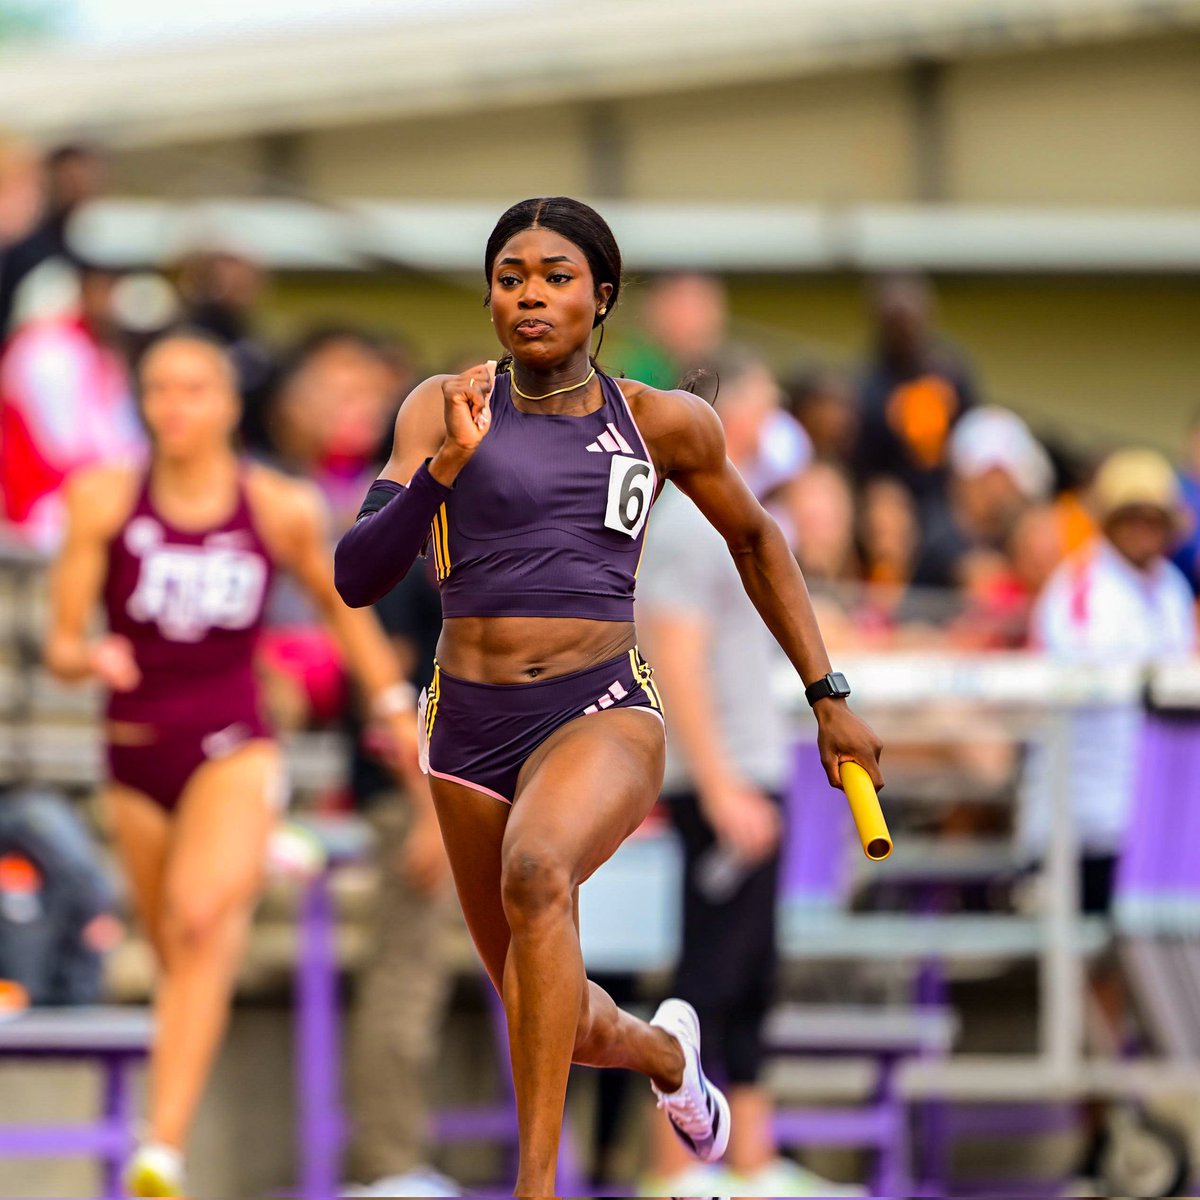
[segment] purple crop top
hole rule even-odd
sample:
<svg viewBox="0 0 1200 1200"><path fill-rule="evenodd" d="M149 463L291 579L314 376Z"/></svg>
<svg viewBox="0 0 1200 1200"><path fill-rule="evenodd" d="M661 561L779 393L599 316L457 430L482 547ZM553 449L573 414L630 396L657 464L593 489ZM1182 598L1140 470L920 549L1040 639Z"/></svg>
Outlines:
<svg viewBox="0 0 1200 1200"><path fill-rule="evenodd" d="M635 579L642 552L645 524L660 482L625 398L616 382L599 374L604 404L586 416L523 413L512 405L509 374L500 374L494 384L491 427L433 519L430 538L445 617L476 616L572 617L632 622Z"/></svg>

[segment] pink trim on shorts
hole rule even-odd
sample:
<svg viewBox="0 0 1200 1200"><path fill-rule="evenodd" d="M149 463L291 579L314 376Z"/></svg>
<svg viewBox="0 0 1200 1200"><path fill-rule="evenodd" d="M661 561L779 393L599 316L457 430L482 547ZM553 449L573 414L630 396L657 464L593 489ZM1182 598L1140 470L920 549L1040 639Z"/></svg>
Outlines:
<svg viewBox="0 0 1200 1200"><path fill-rule="evenodd" d="M636 705L620 709L615 709L615 711L642 711L657 718L665 727L665 718L662 712L647 705ZM600 715L597 713L583 715ZM602 712L607 710L599 710Z"/></svg>
<svg viewBox="0 0 1200 1200"><path fill-rule="evenodd" d="M461 785L491 797L507 805L511 806L513 802L500 794L482 785L451 774L440 772L430 767L429 775Z"/></svg>

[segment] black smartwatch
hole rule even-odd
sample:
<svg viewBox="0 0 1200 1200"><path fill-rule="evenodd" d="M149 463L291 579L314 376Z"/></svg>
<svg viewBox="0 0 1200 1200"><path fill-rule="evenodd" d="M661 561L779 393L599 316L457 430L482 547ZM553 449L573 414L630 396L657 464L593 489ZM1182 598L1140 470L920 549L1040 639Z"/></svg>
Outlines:
<svg viewBox="0 0 1200 1200"><path fill-rule="evenodd" d="M810 706L825 698L846 698L852 693L845 676L839 672L831 672L809 685L805 689L805 696Z"/></svg>

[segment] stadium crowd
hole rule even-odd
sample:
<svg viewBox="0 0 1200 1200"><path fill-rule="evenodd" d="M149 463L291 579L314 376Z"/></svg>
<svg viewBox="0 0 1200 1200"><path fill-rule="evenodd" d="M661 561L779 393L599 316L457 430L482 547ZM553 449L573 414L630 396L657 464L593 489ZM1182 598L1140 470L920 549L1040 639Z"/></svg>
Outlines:
<svg viewBox="0 0 1200 1200"><path fill-rule="evenodd" d="M741 338L719 279L676 273L646 283L600 359L605 368L660 387L689 386L713 400L747 482L781 524L805 573L832 655L910 649L975 651L1033 646L1074 659L1124 650L1148 657L1193 651L1193 595L1200 590L1200 424L1172 466L1152 452L1105 454L1042 436L1012 409L995 403L964 352L940 334L932 285L911 275L873 280L864 296L863 353L857 363L769 361ZM152 278L91 257L71 242L71 215L106 188L104 154L92 145L65 146L39 159L17 143L0 143L0 473L5 541L53 554L63 533L63 483L80 468L145 452L134 383L139 356L156 335L177 327L201 331L228 350L245 407L240 434L245 454L315 483L326 501L334 536L349 527L390 446L392 423L405 394L430 368L457 370L463 363L420 364L403 331L329 324L280 344L263 332L266 270L245 248L218 242L195 246ZM273 720L282 730L345 727L353 755L347 804L367 811L400 868L377 937L393 939L371 967L351 1055L360 1078L360 1178L396 1177L421 1167L420 1127L396 1128L396 1063L424 1070L434 1039L411 1036L394 1057L379 1058L380 1031L407 1004L429 1030L446 993L447 969L428 948L445 921L445 863L424 844L399 857L412 831L383 758L358 713L338 651L303 593L282 579L271 599L260 664ZM414 684L429 677L441 617L431 558L376 607ZM1111 860L1120 833L1109 805L1084 853ZM426 956L416 991L398 995L396 962ZM1123 639L1135 625L1159 632L1128 646ZM1174 604L1175 624L1161 619L1162 604ZM495 355L481 343L471 361Z"/></svg>
<svg viewBox="0 0 1200 1200"><path fill-rule="evenodd" d="M602 358L607 369L662 387L682 382L733 408L759 441L759 458L744 471L755 493L769 502L828 612L835 642L844 633L863 649L935 637L955 648L1017 647L1026 640L1028 611L1054 569L1097 533L1087 489L1101 456L1095 448L1038 436L1019 415L990 401L966 354L938 333L932 287L916 276L875 280L866 297L863 356L852 365L807 359L774 369L731 331L724 287L714 278L680 273L644 286L637 315ZM0 146L0 335L3 347L3 440L0 473L9 532L48 552L59 538L61 482L81 466L137 452L142 442L132 379L137 357L155 335L179 326L202 331L226 347L236 365L245 409L241 436L247 453L317 482L330 506L335 531L347 525L381 459L400 400L426 367L456 369L461 363L418 364L402 332L334 325L304 331L289 344L279 345L261 333L266 271L245 248L218 240L187 249L153 287L118 264L96 261L68 243L71 215L105 189L104 153L89 145L63 146L39 160L17 142ZM1200 429L1197 425L1178 462L1179 504L1200 513ZM1172 552L1194 590L1200 587L1200 535L1193 520L1173 536ZM329 697L317 690L314 713L328 716ZM297 623L284 600L277 625Z"/></svg>

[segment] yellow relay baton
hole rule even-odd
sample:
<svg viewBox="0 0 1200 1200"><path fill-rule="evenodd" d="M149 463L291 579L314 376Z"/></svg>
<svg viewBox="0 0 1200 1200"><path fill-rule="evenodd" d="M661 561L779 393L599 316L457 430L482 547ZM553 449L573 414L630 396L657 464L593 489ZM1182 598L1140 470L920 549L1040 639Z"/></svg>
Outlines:
<svg viewBox="0 0 1200 1200"><path fill-rule="evenodd" d="M847 760L840 763L841 782L866 856L873 861L882 861L892 853L893 843L875 789L867 772L858 762Z"/></svg>

